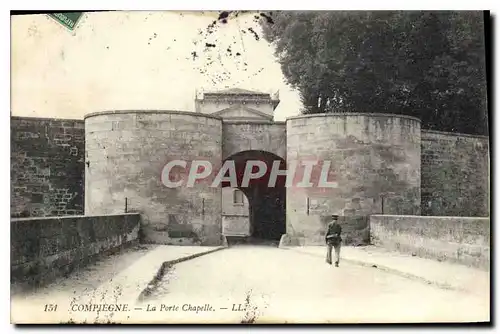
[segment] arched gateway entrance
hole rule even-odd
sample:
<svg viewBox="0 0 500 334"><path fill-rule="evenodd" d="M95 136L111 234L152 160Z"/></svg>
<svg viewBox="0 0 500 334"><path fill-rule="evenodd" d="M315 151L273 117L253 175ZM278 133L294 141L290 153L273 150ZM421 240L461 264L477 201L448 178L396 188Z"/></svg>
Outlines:
<svg viewBox="0 0 500 334"><path fill-rule="evenodd" d="M270 241L274 241L278 242L282 235L286 233L286 222L285 218L286 206L286 199L285 176L277 176L275 184L269 184L273 163L279 166L280 170L286 170L286 163L284 159L270 152L254 150L249 150L236 153L225 159L224 163L233 162L235 167L237 179L237 189L244 193L248 202L248 215L239 220L233 220L227 219L223 224L230 225L242 224L242 229L238 230L238 226L226 226L226 237L230 240L234 237L245 238L247 242L256 243ZM247 180L247 185L244 177L245 168L254 173L265 172L258 166L251 166L254 161L262 162L266 165L265 173L261 176L257 178ZM223 196L223 210L233 205L241 205L237 199L231 195L230 197L231 201L225 200ZM231 186L230 181L222 182L223 192ZM248 225L243 224L246 218Z"/></svg>

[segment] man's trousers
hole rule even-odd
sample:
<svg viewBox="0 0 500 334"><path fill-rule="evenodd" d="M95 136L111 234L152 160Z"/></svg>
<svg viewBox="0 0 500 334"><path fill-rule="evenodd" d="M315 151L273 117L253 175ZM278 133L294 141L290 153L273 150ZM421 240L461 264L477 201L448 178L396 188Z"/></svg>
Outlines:
<svg viewBox="0 0 500 334"><path fill-rule="evenodd" d="M341 243L340 242L338 243L327 243L327 253L326 262L330 264L332 264L332 248L336 249L335 250L335 263L339 264Z"/></svg>

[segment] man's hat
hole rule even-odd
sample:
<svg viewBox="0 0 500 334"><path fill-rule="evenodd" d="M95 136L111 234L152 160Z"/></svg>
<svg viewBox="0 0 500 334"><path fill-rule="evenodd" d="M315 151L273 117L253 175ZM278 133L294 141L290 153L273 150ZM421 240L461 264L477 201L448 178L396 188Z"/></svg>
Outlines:
<svg viewBox="0 0 500 334"><path fill-rule="evenodd" d="M333 219L337 219L340 217L337 215L332 215L331 218Z"/></svg>

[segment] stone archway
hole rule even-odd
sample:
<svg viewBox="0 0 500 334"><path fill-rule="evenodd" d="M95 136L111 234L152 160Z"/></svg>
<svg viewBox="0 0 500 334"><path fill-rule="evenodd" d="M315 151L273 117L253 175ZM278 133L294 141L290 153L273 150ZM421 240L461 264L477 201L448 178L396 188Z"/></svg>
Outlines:
<svg viewBox="0 0 500 334"><path fill-rule="evenodd" d="M250 150L236 153L224 160L224 163L229 160L234 162L237 178L237 188L244 193L248 201L248 215L249 229L247 229L247 236L250 242L272 241L279 242L282 235L286 233L286 193L285 182L286 180L284 176L278 176L274 185L269 187L269 179L274 161L279 161L279 170L285 170L286 164L284 159L270 152L257 150ZM260 161L265 163L267 170L265 174L258 178L249 180L248 185L242 184L245 168L248 161ZM229 182L222 182L222 188L231 187ZM232 205L223 201L223 212L225 205ZM257 172L259 168L254 166L253 172Z"/></svg>

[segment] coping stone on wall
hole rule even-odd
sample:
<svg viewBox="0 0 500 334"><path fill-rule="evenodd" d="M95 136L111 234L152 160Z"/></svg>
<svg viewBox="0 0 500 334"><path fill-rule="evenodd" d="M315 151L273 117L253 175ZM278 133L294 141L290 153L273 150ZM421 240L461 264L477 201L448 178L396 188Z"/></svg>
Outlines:
<svg viewBox="0 0 500 334"><path fill-rule="evenodd" d="M104 115L127 114L171 114L186 115L196 117L203 117L221 120L223 119L221 117L208 114L193 112L187 111L165 110L112 110L110 111L103 111L86 114L84 117L86 119L91 117Z"/></svg>
<svg viewBox="0 0 500 334"><path fill-rule="evenodd" d="M293 116L286 118L286 121L297 119L309 118L320 117L333 117L354 116L377 117L385 117L402 118L409 119L417 121L421 124L421 120L419 118L412 116L394 114L380 113L323 113L321 114L313 114Z"/></svg>

